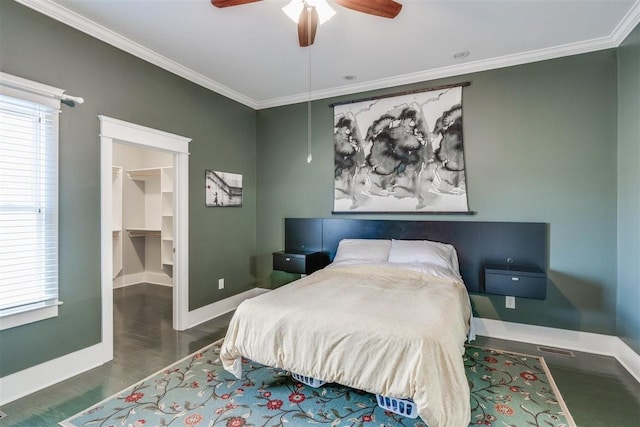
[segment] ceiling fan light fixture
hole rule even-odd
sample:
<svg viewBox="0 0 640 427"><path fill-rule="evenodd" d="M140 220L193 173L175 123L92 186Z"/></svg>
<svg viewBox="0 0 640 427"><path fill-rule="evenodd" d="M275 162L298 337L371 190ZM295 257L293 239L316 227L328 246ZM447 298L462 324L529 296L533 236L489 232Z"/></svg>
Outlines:
<svg viewBox="0 0 640 427"><path fill-rule="evenodd" d="M325 0L293 0L281 9L293 22L298 23L302 11L305 6L305 4L311 7L315 7L318 14L318 20L320 25L327 21L336 14L332 7Z"/></svg>

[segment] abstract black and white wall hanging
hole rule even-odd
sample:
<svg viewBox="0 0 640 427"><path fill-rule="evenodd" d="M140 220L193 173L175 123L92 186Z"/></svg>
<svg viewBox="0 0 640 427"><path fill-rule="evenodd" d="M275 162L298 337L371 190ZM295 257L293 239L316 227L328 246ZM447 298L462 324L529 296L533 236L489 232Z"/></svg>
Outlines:
<svg viewBox="0 0 640 427"><path fill-rule="evenodd" d="M462 88L470 83L456 85L393 96L334 104L334 138L335 162L334 213L356 212L417 213L469 213L466 188L462 117Z"/></svg>
<svg viewBox="0 0 640 427"><path fill-rule="evenodd" d="M205 207L242 207L242 174L205 170Z"/></svg>

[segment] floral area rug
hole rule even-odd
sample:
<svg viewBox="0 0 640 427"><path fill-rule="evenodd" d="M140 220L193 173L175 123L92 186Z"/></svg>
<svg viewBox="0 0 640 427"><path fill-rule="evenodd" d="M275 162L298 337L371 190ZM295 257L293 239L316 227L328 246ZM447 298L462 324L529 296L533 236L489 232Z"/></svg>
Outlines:
<svg viewBox="0 0 640 427"><path fill-rule="evenodd" d="M419 418L409 419L380 408L374 395L335 384L328 384L315 389L293 380L288 372L243 360L243 378L238 380L222 368L219 353L222 341L218 341L136 384L116 395L60 423L63 427L98 426L104 427L115 426L135 427L164 426L209 427L217 426L232 427L256 426L277 427L315 424L320 426L423 427L427 425ZM563 402L543 358L471 347L467 347L464 357L465 368L471 391L471 425L519 427L524 426L576 426Z"/></svg>

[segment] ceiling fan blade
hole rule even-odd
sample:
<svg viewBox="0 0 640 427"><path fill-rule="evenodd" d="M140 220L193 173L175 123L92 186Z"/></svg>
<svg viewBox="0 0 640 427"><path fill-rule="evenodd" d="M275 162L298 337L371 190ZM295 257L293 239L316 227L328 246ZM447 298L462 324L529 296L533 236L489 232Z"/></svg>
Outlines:
<svg viewBox="0 0 640 427"><path fill-rule="evenodd" d="M211 0L212 5L216 7L221 8L240 5L254 2L261 1L262 0Z"/></svg>
<svg viewBox="0 0 640 427"><path fill-rule="evenodd" d="M392 0L335 0L336 3L342 6L359 12L389 18L395 18L400 12L402 8L402 4L399 3Z"/></svg>
<svg viewBox="0 0 640 427"><path fill-rule="evenodd" d="M318 24L318 14L315 7L313 6L303 8L298 23L298 35L300 47L306 47L312 45L314 42Z"/></svg>

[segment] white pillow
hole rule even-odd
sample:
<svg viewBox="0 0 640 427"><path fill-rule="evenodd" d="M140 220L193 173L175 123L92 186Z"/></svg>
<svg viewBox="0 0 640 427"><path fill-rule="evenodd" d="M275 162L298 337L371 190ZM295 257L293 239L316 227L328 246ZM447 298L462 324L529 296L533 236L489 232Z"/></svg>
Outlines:
<svg viewBox="0 0 640 427"><path fill-rule="evenodd" d="M389 262L385 265L387 265L402 269L410 270L419 272L433 276L437 277L446 278L454 280L462 280L461 276L455 271L450 268L444 268L441 266L429 263L393 263ZM384 265L386 264L377 264L380 265Z"/></svg>
<svg viewBox="0 0 640 427"><path fill-rule="evenodd" d="M334 258L334 262L347 261L387 261L391 245L391 240L365 239L344 239L339 242L336 254Z"/></svg>
<svg viewBox="0 0 640 427"><path fill-rule="evenodd" d="M421 263L434 265L451 270L459 276L459 268L457 254L455 249L452 245L425 240L392 240L388 260L389 262L398 263Z"/></svg>

